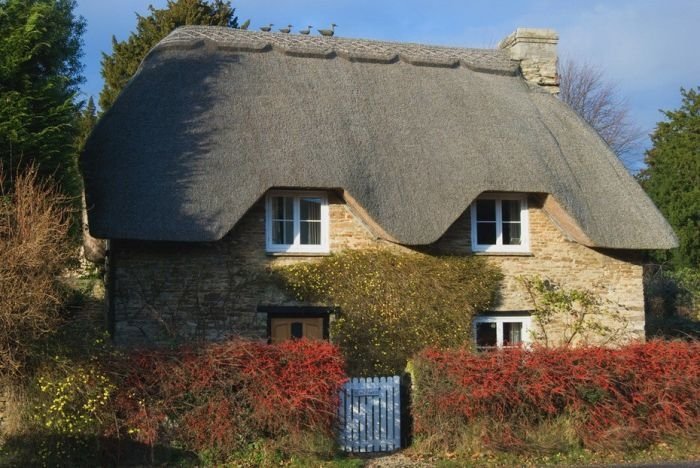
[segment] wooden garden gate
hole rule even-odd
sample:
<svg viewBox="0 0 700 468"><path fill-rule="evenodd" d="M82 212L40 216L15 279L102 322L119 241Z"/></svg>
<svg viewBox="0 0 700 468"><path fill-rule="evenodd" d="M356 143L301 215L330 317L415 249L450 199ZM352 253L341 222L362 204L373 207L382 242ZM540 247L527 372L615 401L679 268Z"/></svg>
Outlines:
<svg viewBox="0 0 700 468"><path fill-rule="evenodd" d="M345 452L381 452L398 450L401 446L401 380L399 376L385 377L354 378L347 382L340 393L339 416L339 445Z"/></svg>

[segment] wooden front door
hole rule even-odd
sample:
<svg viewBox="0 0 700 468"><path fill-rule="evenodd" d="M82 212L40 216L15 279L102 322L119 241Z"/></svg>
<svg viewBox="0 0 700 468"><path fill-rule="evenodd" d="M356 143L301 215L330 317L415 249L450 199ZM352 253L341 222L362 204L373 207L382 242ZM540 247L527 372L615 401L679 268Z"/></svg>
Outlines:
<svg viewBox="0 0 700 468"><path fill-rule="evenodd" d="M323 317L297 317L291 318L285 317L276 318L274 317L270 319L270 339L272 343L278 343L282 341L295 338L320 339L324 339L324 321Z"/></svg>

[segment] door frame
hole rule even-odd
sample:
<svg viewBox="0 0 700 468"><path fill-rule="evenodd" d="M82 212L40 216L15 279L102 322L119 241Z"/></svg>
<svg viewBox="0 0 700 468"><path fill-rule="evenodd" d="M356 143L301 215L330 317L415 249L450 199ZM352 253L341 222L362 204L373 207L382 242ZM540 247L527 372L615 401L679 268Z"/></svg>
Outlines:
<svg viewBox="0 0 700 468"><path fill-rule="evenodd" d="M257 307L258 313L267 313L267 321L266 334L268 343L271 343L272 325L272 318L323 318L323 340L329 340L329 322L330 314L334 312L332 308L315 306L285 306L261 305Z"/></svg>

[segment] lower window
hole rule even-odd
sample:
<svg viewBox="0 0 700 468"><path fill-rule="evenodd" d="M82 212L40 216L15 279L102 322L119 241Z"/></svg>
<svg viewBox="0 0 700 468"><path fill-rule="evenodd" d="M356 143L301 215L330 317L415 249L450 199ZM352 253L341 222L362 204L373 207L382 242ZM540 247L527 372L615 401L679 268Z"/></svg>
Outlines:
<svg viewBox="0 0 700 468"><path fill-rule="evenodd" d="M292 339L314 339L321 340L328 339L329 335L329 309L321 307L268 306L259 306L258 311L267 313L267 331L268 341L273 344Z"/></svg>
<svg viewBox="0 0 700 468"><path fill-rule="evenodd" d="M316 339L320 340L324 338L323 329L323 318L317 317L294 317L288 318L274 317L270 319L270 343L277 343L291 339L299 339L303 338L310 339Z"/></svg>
<svg viewBox="0 0 700 468"><path fill-rule="evenodd" d="M480 315L474 318L474 322L473 333L477 350L486 350L504 347L512 347L521 346L529 343L530 333L530 318L529 314L515 315L509 315L496 314L492 315Z"/></svg>

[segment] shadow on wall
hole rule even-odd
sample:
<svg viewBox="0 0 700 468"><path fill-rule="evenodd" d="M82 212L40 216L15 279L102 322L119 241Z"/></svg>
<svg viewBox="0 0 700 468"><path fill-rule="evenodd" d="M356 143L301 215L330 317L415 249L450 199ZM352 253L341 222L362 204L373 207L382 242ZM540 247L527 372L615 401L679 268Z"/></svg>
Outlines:
<svg viewBox="0 0 700 468"><path fill-rule="evenodd" d="M241 58L233 53L222 54L212 45L199 43L193 48L160 47L152 52L136 76L125 88L113 106L103 116L88 140L80 162L85 179L87 206L90 213L90 227L93 235L114 239L162 239L165 231L171 240L186 240L208 238L221 231L221 214L217 207L226 205L218 200L234 191L208 182L212 174L218 174L235 148L222 148L222 142L215 141L216 129L225 124L212 111L217 100L224 99L217 84L230 78L230 68L238 66ZM124 294L143 295L144 316L132 317L138 327L140 319L147 326L154 325L170 332L168 336L176 336L175 325L187 318L169 303L156 300L167 296L170 277L162 275L166 266L174 277L189 281L180 292L192 302L209 291L200 291L203 281L192 272L193 277L175 274L177 265L161 264L162 259L176 260L196 248L195 254L216 247L211 243L171 242L135 242L143 251L142 260L150 263L154 274L143 278L131 277L141 288ZM217 260L219 270L228 272L223 256L209 255ZM228 304L228 296L206 302ZM197 333L206 334L207 330L200 330L203 321L197 320ZM109 317L110 327L115 323L112 308ZM115 267L121 261L118 254L113 257ZM210 306L201 313L212 315Z"/></svg>

